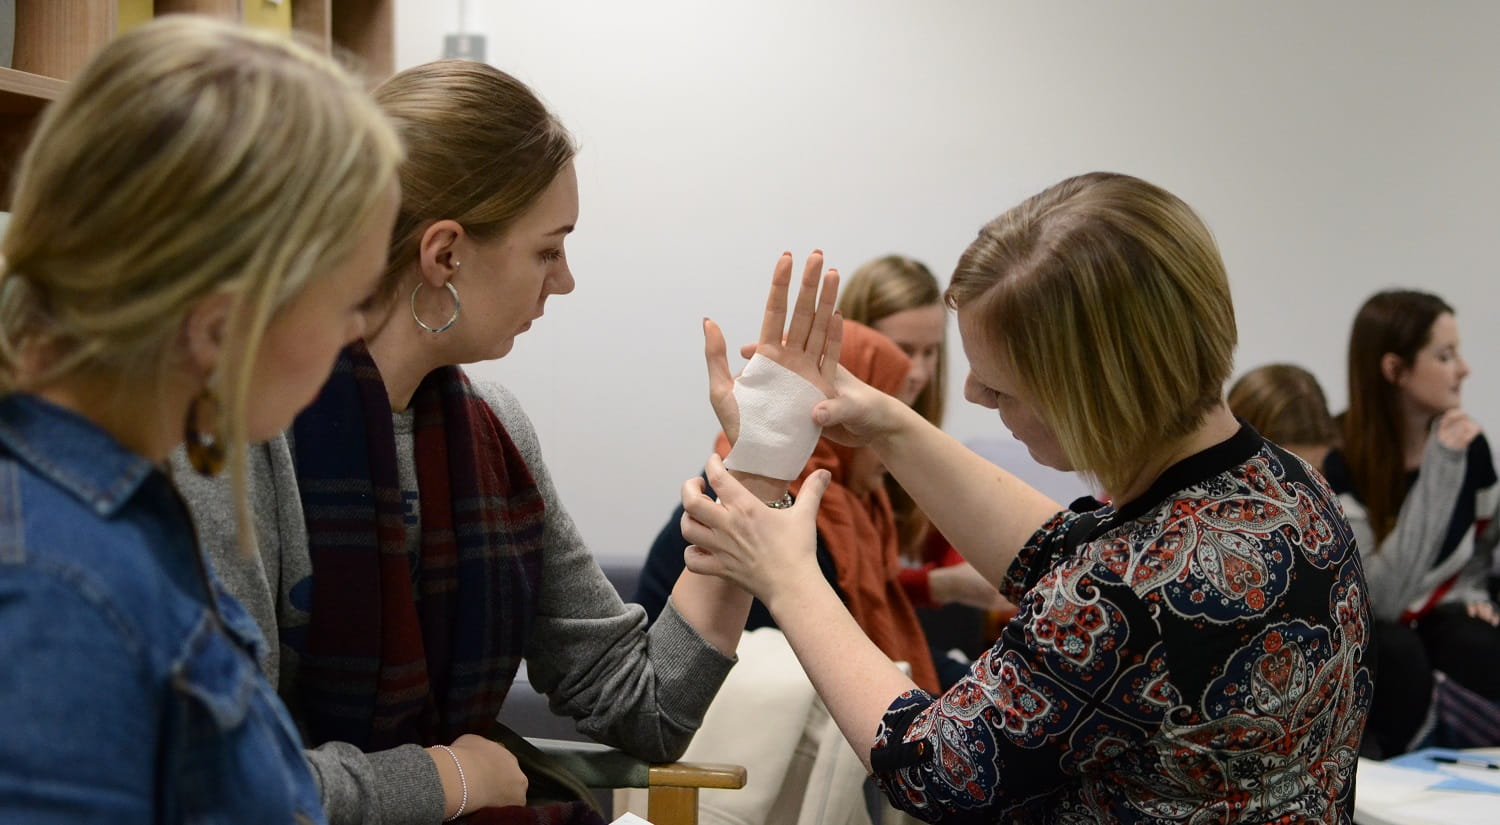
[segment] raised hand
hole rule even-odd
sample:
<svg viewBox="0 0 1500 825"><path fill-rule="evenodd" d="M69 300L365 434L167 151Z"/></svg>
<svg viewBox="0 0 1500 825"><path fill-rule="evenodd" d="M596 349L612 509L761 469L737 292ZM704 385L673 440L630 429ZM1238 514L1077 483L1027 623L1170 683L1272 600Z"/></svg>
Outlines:
<svg viewBox="0 0 1500 825"><path fill-rule="evenodd" d="M792 277L793 258L790 252L781 254L775 265L759 338L750 354L759 354L798 374L828 395L833 395L842 325L834 322L838 280L836 269L822 275L823 259L822 251L814 251L807 259L788 327L788 294ZM733 395L734 379L729 370L725 337L716 323L704 318L704 330L710 401L724 431L732 444L739 438L739 411Z"/></svg>
<svg viewBox="0 0 1500 825"><path fill-rule="evenodd" d="M1479 425L1462 410L1455 408L1447 411L1441 416L1436 427L1436 434L1442 444L1452 450L1464 451L1481 431Z"/></svg>
<svg viewBox="0 0 1500 825"><path fill-rule="evenodd" d="M1484 600L1471 602L1466 605L1466 612L1469 617L1485 622L1493 626L1500 626L1500 611L1493 601Z"/></svg>

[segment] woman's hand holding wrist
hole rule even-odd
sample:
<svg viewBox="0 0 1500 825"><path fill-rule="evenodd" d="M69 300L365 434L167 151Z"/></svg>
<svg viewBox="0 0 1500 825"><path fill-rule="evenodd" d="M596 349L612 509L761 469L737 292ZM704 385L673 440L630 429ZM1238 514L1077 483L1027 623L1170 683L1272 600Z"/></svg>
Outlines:
<svg viewBox="0 0 1500 825"><path fill-rule="evenodd" d="M731 471L731 475L737 480L749 491L763 502L770 503L782 499L789 490L789 481L735 471Z"/></svg>
<svg viewBox="0 0 1500 825"><path fill-rule="evenodd" d="M733 478L716 455L710 458L706 471L708 482L719 496L716 501L703 494L704 479L692 478L684 484L682 534L691 544L684 557L687 568L696 573L724 578L764 601L780 595L783 583L821 577L816 568L816 510L832 476L824 469L809 475L794 506L775 510Z"/></svg>

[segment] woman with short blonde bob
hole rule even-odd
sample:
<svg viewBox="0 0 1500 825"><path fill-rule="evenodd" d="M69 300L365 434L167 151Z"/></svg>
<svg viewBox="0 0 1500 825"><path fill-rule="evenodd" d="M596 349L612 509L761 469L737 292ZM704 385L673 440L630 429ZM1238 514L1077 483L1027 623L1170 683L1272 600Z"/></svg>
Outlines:
<svg viewBox="0 0 1500 825"><path fill-rule="evenodd" d="M323 56L270 35L194 18L167 18L146 25L106 45L47 111L21 166L0 268L0 622L0 729L0 818L7 822L322 822L324 816L298 735L255 660L266 640L205 564L187 514L163 470L169 451L186 440L198 470L215 473L227 458L243 490L245 440L274 436L315 395L343 344L363 333L365 301L375 288L396 208L397 137L354 81Z"/></svg>
<svg viewBox="0 0 1500 825"><path fill-rule="evenodd" d="M1019 606L1019 614L966 678L938 698L920 690L863 638L810 564L814 500L786 512L761 512L712 459L707 473L718 502L685 487L690 570L728 577L762 599L782 628L839 725L894 804L928 821L1349 822L1353 770L1371 687L1363 661L1368 617L1351 533L1328 487L1289 454L1237 423L1222 400L1236 338L1229 285L1208 228L1179 198L1135 177L1097 173L1064 180L988 223L961 258L948 292L970 365L965 398L993 410L1040 462L1092 477L1112 503L1070 512L964 448L904 405L841 375L836 396L811 411L833 438L874 447L887 467L959 551Z"/></svg>

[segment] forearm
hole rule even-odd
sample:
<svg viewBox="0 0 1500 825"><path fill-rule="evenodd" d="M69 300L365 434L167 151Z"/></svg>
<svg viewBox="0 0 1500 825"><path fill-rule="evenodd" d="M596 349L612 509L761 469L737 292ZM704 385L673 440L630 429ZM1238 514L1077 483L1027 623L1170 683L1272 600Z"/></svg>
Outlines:
<svg viewBox="0 0 1500 825"><path fill-rule="evenodd" d="M882 716L898 696L917 685L866 637L827 582L816 576L799 577L767 604L829 712L867 770L870 766L870 754Z"/></svg>
<svg viewBox="0 0 1500 825"><path fill-rule="evenodd" d="M328 743L306 752L330 825L365 825L370 822L385 825L432 825L442 820L448 811L446 788L440 765L423 749L413 745L367 754L349 743ZM456 771L452 783L454 800L459 798Z"/></svg>
<svg viewBox="0 0 1500 825"><path fill-rule="evenodd" d="M990 581L1000 581L1022 546L1048 517L1064 508L1003 469L988 462L899 402L894 402L903 409L890 411L897 427L872 443L890 473L952 545Z"/></svg>
<svg viewBox="0 0 1500 825"><path fill-rule="evenodd" d="M699 575L684 569L677 579L671 593L671 601L683 619L705 640L726 656L733 656L746 623L753 600L752 596L734 584L716 577ZM781 499L788 491L788 481L733 471L733 476L752 493L763 501L772 502Z"/></svg>
<svg viewBox="0 0 1500 825"><path fill-rule="evenodd" d="M734 656L752 604L752 596L731 582L715 577L696 574L684 569L672 590L671 601L684 620L706 641L725 656Z"/></svg>

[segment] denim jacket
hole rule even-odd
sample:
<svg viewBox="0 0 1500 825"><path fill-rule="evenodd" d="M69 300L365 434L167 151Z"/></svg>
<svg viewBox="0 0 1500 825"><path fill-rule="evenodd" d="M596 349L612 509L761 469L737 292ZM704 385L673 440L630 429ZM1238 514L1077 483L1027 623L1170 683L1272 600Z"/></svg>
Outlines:
<svg viewBox="0 0 1500 825"><path fill-rule="evenodd" d="M188 516L167 477L149 461L128 451L88 420L29 395L11 394L0 399L0 823L321 823L325 821L301 741L278 698L257 667L264 641L246 611L222 590L201 558Z"/></svg>

